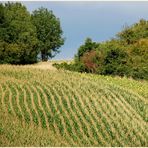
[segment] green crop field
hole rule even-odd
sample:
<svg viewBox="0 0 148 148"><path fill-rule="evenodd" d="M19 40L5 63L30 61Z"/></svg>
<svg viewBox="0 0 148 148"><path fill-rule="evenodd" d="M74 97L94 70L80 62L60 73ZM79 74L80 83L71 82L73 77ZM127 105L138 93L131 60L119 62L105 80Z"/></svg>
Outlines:
<svg viewBox="0 0 148 148"><path fill-rule="evenodd" d="M0 65L0 146L148 146L148 81L138 81L131 79L116 77L104 76L100 76L88 74L58 70L42 69L32 68L20 66Z"/></svg>

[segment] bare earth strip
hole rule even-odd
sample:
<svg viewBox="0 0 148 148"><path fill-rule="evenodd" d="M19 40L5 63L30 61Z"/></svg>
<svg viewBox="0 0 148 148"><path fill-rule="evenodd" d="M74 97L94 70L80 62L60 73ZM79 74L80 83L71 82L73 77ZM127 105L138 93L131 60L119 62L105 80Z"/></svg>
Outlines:
<svg viewBox="0 0 148 148"><path fill-rule="evenodd" d="M50 114L51 112L51 117L55 116L54 115L54 114L51 108L54 106L51 106L48 100L49 99L54 100L52 98L53 97L50 93L50 96L51 98L49 98L43 93L44 95L44 99L45 97L46 104L48 107ZM49 89L47 88L45 84L44 85L39 82L38 83L38 88L40 88L41 92L45 92L44 91L43 89L42 91L43 88L46 89L49 94ZM57 125L55 123L54 128L56 132L56 134L59 134ZM47 105L48 104L50 105Z"/></svg>
<svg viewBox="0 0 148 148"><path fill-rule="evenodd" d="M97 98L98 96L96 97L96 96L95 97L91 96L91 98L89 98L87 97L87 95L85 96L85 100L89 100L89 102L87 104L91 104L92 100L95 103L95 100L94 99ZM108 135L108 133L106 132L106 126L104 126L104 123L101 123L101 126L103 126L103 129L105 129L102 132L105 132L105 136L108 137L108 139L110 139L109 135ZM79 92L79 94L84 94L85 91L86 90L86 88L83 89L83 87L81 87L76 91ZM93 94L94 92L89 92L88 96L89 96L89 94ZM116 140L120 141L118 139L118 137L116 137ZM79 92L79 90L82 90L82 92ZM99 108L96 105L95 108ZM106 121L108 121L108 118L106 118ZM99 104L99 106L103 104ZM101 136L102 138L106 138ZM99 111L99 112L102 112L102 111ZM94 115L97 113L94 113ZM81 99L82 97L80 97ZM93 98L93 100L91 98ZM93 108L92 110L94 110ZM71 82L68 82L71 83ZM96 91L97 91L97 90ZM87 98L88 98L88 99ZM93 100L94 100L94 101ZM96 128L97 129L97 128ZM105 140L105 139L104 139Z"/></svg>
<svg viewBox="0 0 148 148"><path fill-rule="evenodd" d="M77 91L73 88L70 87L70 85L64 84L65 85L68 87L68 90L74 92L76 97L80 99L79 100L80 104L83 109L85 108L84 102L82 101L83 99L84 98L80 97L79 93L77 92L79 91ZM94 138L92 131L90 131L91 126L93 125L95 128L94 122L92 120L91 116L89 116L90 118L90 123L89 121L90 127L88 127L89 132L90 133L91 133L90 137L93 138ZM83 122L85 122L87 126L88 126L87 120L85 118L82 112L80 110L79 112L84 119ZM95 142L97 142L97 143L96 143L93 144L98 145L98 143L97 141L96 140L95 138L94 140ZM95 132L99 134L96 130ZM107 142L103 141L101 142L105 142L105 143ZM88 111L86 110L85 110L86 112ZM99 137L97 134L98 138L99 138ZM86 95L85 97L87 97Z"/></svg>
<svg viewBox="0 0 148 148"><path fill-rule="evenodd" d="M109 104L104 102L106 100L105 97L105 96L99 94L99 90L96 89L95 91L94 88L92 89L89 90L92 95L92 99L93 98L97 99L95 101L94 99L92 100L94 105L95 105L95 110L96 108L97 112L101 112L103 113L102 116L110 126L111 130L114 134L116 141L120 141L121 145L124 145L124 143L121 138L121 132L116 129L116 128L112 126L112 121L116 120L110 115L110 110L111 112L115 110L111 110L112 107L110 103ZM114 114L113 112L112 114Z"/></svg>
<svg viewBox="0 0 148 148"><path fill-rule="evenodd" d="M59 114L59 112L56 104L54 100L55 100L53 94L51 93L50 88L52 86L50 86L46 84L45 84L42 86L42 84L39 85L43 87L46 88L47 92L50 94L50 98L52 101L53 106L56 110L56 114ZM60 134L59 129L57 125L58 124L54 124L54 128L56 129L56 133L57 135ZM72 140L68 138L68 142L66 139L65 143L67 143L67 142L73 145L75 145L73 141L70 141ZM64 122L63 120L64 120L62 117L62 125ZM53 117L56 115L52 114ZM40 83L39 81L38 83ZM52 106L51 107L52 109ZM50 108L50 110L51 110L51 109ZM51 111L51 113L52 113L52 112Z"/></svg>
<svg viewBox="0 0 148 148"><path fill-rule="evenodd" d="M13 115L16 116L17 116L12 102L12 95L13 95L11 90L6 83L5 81L6 90L9 92L9 102L8 103L10 104L10 108Z"/></svg>
<svg viewBox="0 0 148 148"><path fill-rule="evenodd" d="M126 110L127 112L127 110L124 105L122 104L121 103L122 107L124 106L124 112ZM115 105L118 106L121 104L119 102L118 104ZM122 113L121 115L126 115L126 113ZM132 111L128 114L128 115L132 114ZM140 138L142 136L143 137L140 132ZM136 123L140 121L136 120ZM109 92L112 94L111 92L112 90ZM110 97L109 93L108 96ZM123 98L121 99L120 97L121 101ZM118 99L117 102L119 101ZM140 122L139 125L140 127ZM137 132L139 133L138 130ZM143 138L142 139L145 141ZM115 101L114 103L116 103ZM134 118L133 120L135 120ZM115 97L115 99L116 99L116 98ZM114 100L114 99L113 98L113 100ZM120 110L120 109L119 108L119 110ZM128 112L129 112L129 111L128 110ZM131 117L132 119L132 116ZM136 131L136 128L135 129ZM138 133L138 135L139 135L139 134Z"/></svg>
<svg viewBox="0 0 148 148"><path fill-rule="evenodd" d="M23 111L20 105L20 93L15 85L17 85L11 81L11 85L13 85L13 87L15 90L17 95L16 96L16 101L17 105L22 117L22 122L24 128L25 125L25 118L23 114Z"/></svg>
<svg viewBox="0 0 148 148"><path fill-rule="evenodd" d="M69 109L70 109L73 116L76 120L77 123L79 123L79 120L77 116L73 110L71 110L71 106L69 106L69 104L71 103L67 103L67 104L69 107ZM81 132L81 134L82 132L84 136L85 134L83 132L82 127L80 128ZM67 98L67 101L69 101L69 98ZM81 126L81 124L78 125ZM48 86L50 89L49 85ZM87 141L89 142L88 139ZM49 88L48 90L50 90ZM65 96L67 96L66 94ZM64 87L64 86L63 85L63 87ZM71 98L72 100L72 97ZM86 138L87 140L87 137ZM90 143L89 144L90 146Z"/></svg>
<svg viewBox="0 0 148 148"><path fill-rule="evenodd" d="M62 126L64 127L64 131L66 135L64 136L69 137L70 135L69 135L68 130L67 131L66 124L65 124L65 120L63 115L59 109L58 104L56 102L55 99L53 99L53 102L55 106L55 105L59 115L61 115ZM49 86L50 90L52 90L52 88L55 94L57 94L56 90L54 89L54 87ZM71 142L73 145L75 145L75 141L71 138ZM60 107L62 107L60 106ZM59 104L60 105L60 104ZM62 108L61 108L62 109ZM64 110L63 110L64 111Z"/></svg>
<svg viewBox="0 0 148 148"><path fill-rule="evenodd" d="M63 98L66 102L68 110L65 111L67 111L67 115L68 115L70 119L71 117L73 122L70 124L74 124L75 121L79 127L76 129L74 127L74 132L76 133L79 138L80 141L81 139L81 143L85 142L85 144L91 145L91 143L89 141L88 137L87 137L82 129L81 123L79 123L79 120L76 115L75 112L73 112L72 108L71 110L70 101L71 97L70 96L71 93L66 89L65 88L63 84L61 87L63 89L58 90L63 94L64 98ZM81 133L78 133L78 129L79 131ZM71 118L70 121L71 123Z"/></svg>
<svg viewBox="0 0 148 148"><path fill-rule="evenodd" d="M133 137L137 137L131 133L133 132L130 132L130 128L127 122L129 120L125 120L128 119L123 117L125 116L123 112L123 114L120 112L121 108L118 108L118 105L115 100L114 102L113 100L110 96L109 94L108 97L105 99L103 100L107 102L106 103L110 104L111 110L112 108L112 112L114 109L114 112L117 112L116 116L119 121L122 121L121 124L122 127L126 127L128 130L128 132L127 133L123 133L125 134L125 139L127 136L132 139ZM136 142L138 142L137 144L139 144L139 139L138 138Z"/></svg>
<svg viewBox="0 0 148 148"><path fill-rule="evenodd" d="M41 99L40 95L37 90L35 86L33 84L32 87L34 91L37 95L38 104L40 109L42 110L44 118L45 118L45 122L47 129L48 130L49 130L48 117L47 117L41 102L42 97Z"/></svg>
<svg viewBox="0 0 148 148"><path fill-rule="evenodd" d="M1 100L2 108L6 109L5 108L5 104L4 102L5 90L3 88L3 86L2 88L4 81L3 84L2 82L0 86L1 88Z"/></svg>
<svg viewBox="0 0 148 148"><path fill-rule="evenodd" d="M136 118L139 114L136 114L134 109L133 111L133 108L130 108L131 106L130 107L128 103L127 105L127 103L124 99L120 94L118 94L120 98L121 99L116 99L118 98L114 95L115 91L114 93L110 91L110 92L115 99L117 100L118 104L119 105L124 109L125 113L122 114L125 114L128 119L128 116L130 120L131 118L133 122L134 120L134 126L136 122L138 125L138 127L142 128L139 130L142 131L144 134L145 132L145 127L144 129L142 125L145 125L146 127L146 124L143 120L142 118L137 118L139 119ZM138 129L136 133L141 137L143 141L145 141L146 144L146 138L142 133L141 135L141 131L140 133ZM123 103L120 101L122 101L126 104L121 104ZM135 131L137 129L135 126ZM134 112L135 114L133 114ZM135 117L133 116L137 116ZM138 137L137 135L136 137ZM148 135L147 136L148 138Z"/></svg>
<svg viewBox="0 0 148 148"><path fill-rule="evenodd" d="M30 120L30 125L33 126L33 120L32 116L31 111L29 108L27 101L28 98L27 97L26 91L24 87L24 84L20 86L24 95L24 104L27 112L28 112Z"/></svg>
<svg viewBox="0 0 148 148"><path fill-rule="evenodd" d="M29 92L31 96L31 102L32 104L31 105L37 116L37 118L39 122L39 127L43 127L41 125L41 120L38 114L34 101L34 97L32 92L30 88L30 84L27 83L26 87ZM29 86L28 87L28 85L29 85ZM32 116L33 116L33 115L32 114Z"/></svg>

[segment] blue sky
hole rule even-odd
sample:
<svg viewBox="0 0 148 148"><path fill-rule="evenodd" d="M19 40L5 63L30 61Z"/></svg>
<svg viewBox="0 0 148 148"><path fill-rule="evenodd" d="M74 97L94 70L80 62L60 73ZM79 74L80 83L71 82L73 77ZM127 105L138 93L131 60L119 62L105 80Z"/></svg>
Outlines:
<svg viewBox="0 0 148 148"><path fill-rule="evenodd" d="M42 6L48 8L49 10L53 10L53 13L59 18L60 18L62 29L64 33L63 35L66 39L65 43L60 49L61 52L53 59L69 59L73 58L75 53L76 53L79 46L84 43L84 40L88 37L92 38L93 41L101 42L102 41L108 40L115 36L117 32L121 31L124 25L130 25L136 22L140 19L143 18L148 20L148 1L146 2L128 2L130 1L122 2L121 1L115 2L103 2L99 1L95 2L77 2L67 1L63 2L51 1L37 1L39 2L31 1L25 1L27 2L22 2L27 8L30 12Z"/></svg>

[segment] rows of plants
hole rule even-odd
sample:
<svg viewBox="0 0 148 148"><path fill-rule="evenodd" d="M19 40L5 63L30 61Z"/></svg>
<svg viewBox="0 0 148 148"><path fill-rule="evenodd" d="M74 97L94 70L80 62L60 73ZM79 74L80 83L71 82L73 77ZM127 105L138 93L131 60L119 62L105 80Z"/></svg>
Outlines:
<svg viewBox="0 0 148 148"><path fill-rule="evenodd" d="M0 81L0 93L2 109L14 117L17 117L23 124L27 124L39 127L48 131L53 131L57 135L59 135L65 139L69 145L74 146L80 145L83 146L130 146L146 146L148 142L147 125L147 99L139 94L135 93L117 84L115 85L104 77L93 77L83 74L60 71L62 72L48 72L37 70L35 74L26 81L23 77L25 73L23 70L22 79L20 71L17 74L17 69L14 69L13 73L5 76L1 74L3 81ZM26 69L27 73L32 73L30 69ZM110 79L116 81L114 78ZM42 76L38 75L42 73Z"/></svg>

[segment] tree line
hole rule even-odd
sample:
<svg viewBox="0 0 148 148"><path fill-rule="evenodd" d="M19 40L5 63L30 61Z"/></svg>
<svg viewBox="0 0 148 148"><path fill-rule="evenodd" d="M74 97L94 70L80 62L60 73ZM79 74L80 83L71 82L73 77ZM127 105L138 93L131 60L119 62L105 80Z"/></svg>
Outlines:
<svg viewBox="0 0 148 148"><path fill-rule="evenodd" d="M148 81L148 21L141 19L140 21L130 26L128 26L124 27L122 31L118 33L117 33L115 37L107 41L99 43L97 42L93 42L91 38L86 38L85 43L78 48L78 52L75 56L74 63L70 64L64 63L60 64L56 64L54 65L58 68L63 68L74 71L92 73L104 75L115 75L131 77L141 79L147 79Z"/></svg>
<svg viewBox="0 0 148 148"><path fill-rule="evenodd" d="M46 61L56 55L59 51L58 48L64 44L64 38L62 37L63 33L60 23L60 20L53 13L53 12L47 9L42 7L30 13L25 6L20 3L11 3L9 2L4 4L0 3L0 63L21 64L27 64L36 63L40 57L42 61Z"/></svg>

